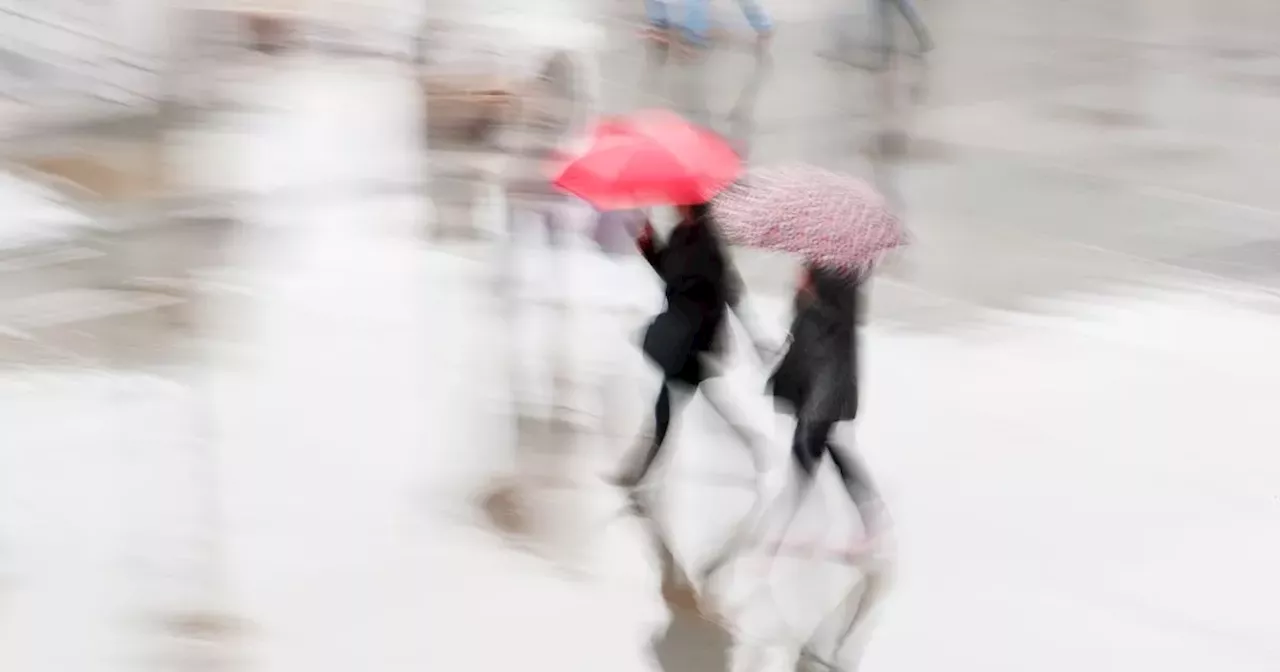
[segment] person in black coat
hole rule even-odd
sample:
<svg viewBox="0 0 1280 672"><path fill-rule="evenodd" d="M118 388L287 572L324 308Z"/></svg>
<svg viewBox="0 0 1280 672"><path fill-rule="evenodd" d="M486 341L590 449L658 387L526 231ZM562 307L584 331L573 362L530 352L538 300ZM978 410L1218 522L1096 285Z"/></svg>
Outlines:
<svg viewBox="0 0 1280 672"><path fill-rule="evenodd" d="M621 486L634 488L642 483L660 454L668 432L673 408L673 395L678 395L676 402L682 405L700 387L713 407L752 450L757 467L762 473L765 467L765 437L730 418L732 414L716 395L706 393L703 383L718 374L708 360L721 351L725 321L731 309L742 317L741 304L743 285L715 228L707 204L680 207L681 220L663 246L655 241L652 227L647 224L637 241L641 252L665 284L666 307L650 324L644 335L643 349L647 357L662 370L663 382L654 408L654 430L652 441L616 481ZM765 347L753 327L753 320L743 319L758 349Z"/></svg>
<svg viewBox="0 0 1280 672"><path fill-rule="evenodd" d="M792 443L792 457L796 470L791 496L762 507L741 526L701 572L704 580L709 580L737 554L768 530L770 510L780 503L786 506L785 522L777 533L780 538L801 508L824 456L829 454L862 520L866 538L875 539L884 524L883 508L878 493L860 462L833 441L833 431L840 422L855 420L859 406L857 329L863 310L861 280L857 276L809 265L795 299L795 314L790 331L790 345L768 381L777 402L797 417Z"/></svg>
<svg viewBox="0 0 1280 672"><path fill-rule="evenodd" d="M795 414L797 423L792 443L792 457L797 470L796 506L808 491L823 457L829 455L862 519L868 535L875 535L882 523L882 508L879 497L865 470L853 454L836 445L831 434L839 422L856 420L859 402L857 325L862 313L862 294L859 276L810 265L795 300L795 313L790 332L791 344L769 380L774 397Z"/></svg>

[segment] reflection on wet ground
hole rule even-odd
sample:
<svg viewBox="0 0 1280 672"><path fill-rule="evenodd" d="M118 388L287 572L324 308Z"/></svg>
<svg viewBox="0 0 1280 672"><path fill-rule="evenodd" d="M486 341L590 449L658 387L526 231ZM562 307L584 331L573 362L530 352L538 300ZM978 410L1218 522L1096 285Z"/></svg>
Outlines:
<svg viewBox="0 0 1280 672"><path fill-rule="evenodd" d="M268 670L398 667L466 660L473 666L559 665L563 669L647 669L650 638L666 617L643 538L602 479L642 427L653 381L631 341L657 296L644 267L594 254L584 232L571 230L549 250L505 215L542 206L535 196L502 188L538 170L527 157L422 142L419 92L401 64L294 55L253 73L254 115L225 116L184 136L184 194L120 206L99 189L5 187L12 206L0 246L0 668L36 672L202 663ZM757 163L803 159L869 177L903 205L914 243L876 279L868 344L870 400L858 441L899 505L905 579L866 669L1075 669L1105 659L1140 669L1275 669L1275 626L1257 606L1278 600L1266 583L1279 559L1274 491L1275 318L1280 301L1280 202L1270 184L1280 133L1274 90L1280 58L1270 44L1280 15L1266 3L984 2L963 7L924 1L939 51L880 74L817 56L832 28L815 8L782 22L769 55L730 46L688 61L645 50L630 25L604 22L598 53L600 110L667 104L726 133ZM748 463L695 401L661 495L676 558L694 561L751 503ZM739 574L770 588L750 633L766 640L855 579L848 568L745 560ZM738 254L752 295L781 328L795 262L743 249ZM832 509L812 513L810 534L836 545L850 513ZM38 140L11 144L23 180L46 168ZM676 658L725 634L695 618L695 643L675 642ZM136 124L77 133L141 142ZM760 389L760 373L740 361L731 374L744 390ZM59 142L44 154L63 156L77 143ZM494 544L494 528L517 544Z"/></svg>

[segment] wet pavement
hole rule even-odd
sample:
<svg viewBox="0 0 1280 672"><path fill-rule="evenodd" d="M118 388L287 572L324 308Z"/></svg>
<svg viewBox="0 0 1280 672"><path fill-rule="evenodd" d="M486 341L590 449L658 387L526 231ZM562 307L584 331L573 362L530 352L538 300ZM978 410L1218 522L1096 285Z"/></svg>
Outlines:
<svg viewBox="0 0 1280 672"><path fill-rule="evenodd" d="M0 193L11 207L0 250L0 668L34 672L222 665L247 670L537 667L651 669L645 650L665 615L643 538L629 521L609 523L622 502L600 482L641 428L654 381L630 340L660 296L643 267L593 254L579 231L563 249L538 246L539 231L508 226L494 152L424 152L417 91L402 64L296 55L236 90L266 104L184 136L186 201L209 211L158 217L156 204L104 208L100 200L12 181ZM655 65L624 20L606 16L597 46L600 110L666 102L746 142L754 162L804 159L869 176L902 200L915 241L876 281L867 337L867 403L856 441L882 482L900 528L901 579L865 659L865 670L1082 668L1275 670L1280 658L1270 605L1279 600L1280 462L1274 456L1280 261L1280 205L1267 179L1278 157L1276 8L1261 2L983 2L962 6L922 2L940 48L886 77L816 56L831 29L818 9L787 11L768 61L730 44L701 62ZM750 463L698 400L678 432L662 501L681 560L697 560L750 503ZM749 560L739 569L743 585L764 577L771 589L737 627L758 644L803 633L856 576L839 565ZM794 263L745 250L739 253L755 304L781 330ZM854 524L827 482L825 509L805 517L805 531L825 544L840 545ZM758 364L739 352L730 376L763 425L771 423ZM479 502L523 509L516 541L495 534Z"/></svg>

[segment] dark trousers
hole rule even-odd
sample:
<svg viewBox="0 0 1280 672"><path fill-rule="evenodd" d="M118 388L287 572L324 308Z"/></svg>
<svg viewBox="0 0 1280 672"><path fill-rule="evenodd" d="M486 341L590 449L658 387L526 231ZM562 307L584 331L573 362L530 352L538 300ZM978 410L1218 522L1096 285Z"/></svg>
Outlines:
<svg viewBox="0 0 1280 672"><path fill-rule="evenodd" d="M672 413L672 385L684 386L685 384L668 379L663 381L655 403L653 414L653 436L641 461L629 475L637 483L644 480L660 455L669 430ZM680 406L684 405L690 395L681 395Z"/></svg>
<svg viewBox="0 0 1280 672"><path fill-rule="evenodd" d="M792 441L792 457L799 471L800 484L805 490L811 484L824 454L830 456L851 499L860 512L876 500L877 495L867 472L856 456L833 443L831 435L836 423L831 421L799 420Z"/></svg>

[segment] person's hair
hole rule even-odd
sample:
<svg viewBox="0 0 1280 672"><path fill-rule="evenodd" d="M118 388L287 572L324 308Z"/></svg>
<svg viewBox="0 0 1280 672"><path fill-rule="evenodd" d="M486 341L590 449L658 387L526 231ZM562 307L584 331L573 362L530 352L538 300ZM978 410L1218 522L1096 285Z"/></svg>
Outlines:
<svg viewBox="0 0 1280 672"><path fill-rule="evenodd" d="M690 205L689 208L692 220L700 221L706 224L713 224L711 210L709 203L704 202Z"/></svg>

